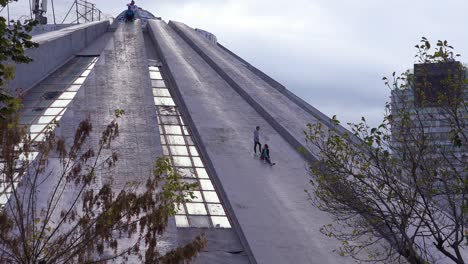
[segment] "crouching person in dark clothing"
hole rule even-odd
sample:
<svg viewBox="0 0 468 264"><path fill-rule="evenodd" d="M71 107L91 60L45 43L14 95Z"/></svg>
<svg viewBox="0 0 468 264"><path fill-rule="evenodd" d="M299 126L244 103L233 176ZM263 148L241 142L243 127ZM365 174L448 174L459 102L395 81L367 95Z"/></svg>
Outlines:
<svg viewBox="0 0 468 264"><path fill-rule="evenodd" d="M131 6L128 6L128 9L125 14L125 20L128 22L132 22L134 20L135 14Z"/></svg>
<svg viewBox="0 0 468 264"><path fill-rule="evenodd" d="M263 160L271 166L275 165L275 163L272 163L270 158L269 149L268 145L266 144L265 144L262 151L260 159Z"/></svg>

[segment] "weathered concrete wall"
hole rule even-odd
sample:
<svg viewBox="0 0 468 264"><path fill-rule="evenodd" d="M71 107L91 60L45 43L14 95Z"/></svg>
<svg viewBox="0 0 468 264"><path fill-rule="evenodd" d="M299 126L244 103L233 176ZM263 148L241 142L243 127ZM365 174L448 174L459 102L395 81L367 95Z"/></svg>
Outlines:
<svg viewBox="0 0 468 264"><path fill-rule="evenodd" d="M35 60L28 64L16 64L16 78L8 84L10 90L20 89L25 92L38 83L70 59L77 53L83 49L106 31L109 25L109 21L103 21L77 25L63 29L34 36L32 40L39 43L39 47L35 49L28 49L25 53Z"/></svg>
<svg viewBox="0 0 468 264"><path fill-rule="evenodd" d="M234 225L250 257L251 263L348 263L354 260L342 258L331 251L339 246L339 241L327 239L319 232L321 226L332 222L332 217L312 206L303 190L307 188L308 182L304 159L272 124L270 119L275 118L277 123L292 122L298 119L287 120L284 113L268 113L271 117L260 111L236 89L208 62L172 28L162 21L149 21L149 30L156 41L167 72L171 74L183 111L189 114L188 122L192 128L193 135L200 147L200 152L208 157L206 165L212 176L224 202L229 215L233 217ZM283 99L274 106L291 115L300 108L275 89L259 87L267 85L251 72L246 81L258 80L259 85L251 85L248 89L273 94L273 100ZM261 126L261 142L270 144L272 160L278 164L273 167L264 164L253 155L253 131L256 125ZM314 116L300 111L299 116L305 120L314 121ZM205 49L213 50L217 48L201 37L200 41L212 46ZM305 121L298 120L297 124L305 125ZM255 97L259 104L266 102Z"/></svg>

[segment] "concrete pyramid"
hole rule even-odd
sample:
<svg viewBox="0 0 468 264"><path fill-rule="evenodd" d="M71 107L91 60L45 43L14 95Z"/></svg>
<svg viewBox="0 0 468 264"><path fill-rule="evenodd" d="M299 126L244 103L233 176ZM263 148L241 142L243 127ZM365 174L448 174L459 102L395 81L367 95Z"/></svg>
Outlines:
<svg viewBox="0 0 468 264"><path fill-rule="evenodd" d="M141 9L135 21L125 23L121 14L112 24L108 21L84 24L36 36L34 40L41 44L38 49L29 51L35 62L18 67L18 77L11 85L27 88L23 123L30 126L32 136L39 138L47 122L60 118L61 125L58 132L64 136L71 135L78 122L88 116L97 127L103 126L110 120L115 109L125 109L125 114L120 124L120 134L116 150L123 155L116 169L115 189L119 189L129 180L144 181L158 156L169 156L174 166L187 181L199 183L198 197L191 203L187 203L171 221L166 237L168 247L181 244L203 231L207 234L209 245L195 263L339 263L352 262L331 251L339 247L339 242L325 237L319 231L321 226L332 222L332 217L311 206L304 191L309 186L306 169L307 159L298 152L298 148L305 146L303 131L309 122L321 122L326 126L330 125L330 119L289 91L283 86L218 43L215 36L203 30L196 30L180 22L166 22ZM260 126L260 140L262 144L268 144L274 166L267 165L254 154L253 132L256 126ZM308 158L314 158L311 150Z"/></svg>

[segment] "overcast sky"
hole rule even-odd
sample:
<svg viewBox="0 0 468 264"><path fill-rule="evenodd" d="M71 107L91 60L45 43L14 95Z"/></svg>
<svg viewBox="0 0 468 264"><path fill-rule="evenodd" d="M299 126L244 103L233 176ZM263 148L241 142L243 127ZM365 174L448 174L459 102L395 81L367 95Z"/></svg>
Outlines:
<svg viewBox="0 0 468 264"><path fill-rule="evenodd" d="M364 115L374 126L381 120L385 103L389 98L389 90L385 88L381 79L395 71L400 72L413 66L415 50L414 46L424 35L434 42L439 39L448 40L464 58L463 54L468 54L468 35L465 31L468 2L463 0L448 0L444 1L426 0L272 0L206 0L202 1L188 0L139 0L136 4L167 21L172 20L181 21L192 27L202 28L215 34L219 42L286 86L290 90L329 116L336 114L344 122L356 122ZM115 16L123 10L127 1L119 0L94 0L98 7L104 12ZM21 0L11 6L12 13L28 13L28 1ZM57 16L63 17L72 1L68 0L56 1Z"/></svg>

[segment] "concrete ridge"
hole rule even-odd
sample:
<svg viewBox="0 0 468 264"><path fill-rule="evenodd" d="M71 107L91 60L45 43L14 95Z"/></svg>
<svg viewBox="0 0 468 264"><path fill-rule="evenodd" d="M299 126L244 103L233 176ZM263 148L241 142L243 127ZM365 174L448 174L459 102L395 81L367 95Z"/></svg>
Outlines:
<svg viewBox="0 0 468 264"><path fill-rule="evenodd" d="M170 88L171 86L176 95L174 99L177 103L180 111L185 115L186 121L191 129L193 139L198 146L200 154L203 158L205 162L205 167L212 177L218 191L218 194L226 210L229 214L229 217L233 223L232 227L237 235L251 264L256 264L257 262L254 257L253 253L236 217L235 213L217 174L212 161L210 159L205 146L201 140L200 134L197 128L183 99L179 88L168 65L166 58L163 53L159 42L154 34L153 30L148 30L155 47L160 57L162 64L162 73L167 77L165 80ZM152 29L154 23L162 23L168 25L163 21L149 20L147 26Z"/></svg>
<svg viewBox="0 0 468 264"><path fill-rule="evenodd" d="M8 89L13 90L19 88L23 90L23 92L27 91L49 76L53 72L61 67L83 49L104 33L107 29L109 25L109 21L99 21L70 27L56 31L42 34L35 36L32 40L39 43L39 47L34 49L27 49L26 54L35 60L28 64L16 64L16 78L8 84Z"/></svg>
<svg viewBox="0 0 468 264"><path fill-rule="evenodd" d="M76 31L79 30L87 28L92 27L99 24L108 24L111 22L108 20L103 20L105 21L100 21L85 23L67 27L65 28L54 31L44 33L36 35L32 37L32 41L36 42L40 44L45 42L49 42L66 35L71 34Z"/></svg>

